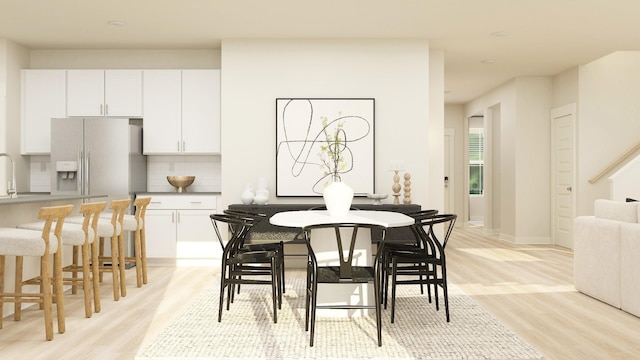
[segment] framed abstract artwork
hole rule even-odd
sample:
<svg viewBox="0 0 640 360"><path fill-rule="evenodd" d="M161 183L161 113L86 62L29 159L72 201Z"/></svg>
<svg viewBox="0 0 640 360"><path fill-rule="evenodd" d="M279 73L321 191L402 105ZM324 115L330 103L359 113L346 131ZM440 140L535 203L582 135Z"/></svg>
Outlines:
<svg viewBox="0 0 640 360"><path fill-rule="evenodd" d="M322 196L323 189L332 179L332 171L328 171L327 150L331 144L339 145L341 166L330 170L335 170L340 179L354 190L355 196L363 196L374 192L374 131L375 99L371 98L276 98L276 195L284 197L289 196L305 197Z"/></svg>

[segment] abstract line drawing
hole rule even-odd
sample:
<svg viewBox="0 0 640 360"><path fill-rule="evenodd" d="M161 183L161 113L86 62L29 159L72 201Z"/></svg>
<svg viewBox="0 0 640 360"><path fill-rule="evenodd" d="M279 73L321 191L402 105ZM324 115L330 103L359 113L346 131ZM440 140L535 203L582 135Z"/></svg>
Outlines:
<svg viewBox="0 0 640 360"><path fill-rule="evenodd" d="M339 171L340 179L354 189L355 196L363 196L374 191L374 114L375 100L371 98L276 98L276 196L321 196L325 186L331 180L321 156L321 146L327 146L326 134L338 134L344 162Z"/></svg>

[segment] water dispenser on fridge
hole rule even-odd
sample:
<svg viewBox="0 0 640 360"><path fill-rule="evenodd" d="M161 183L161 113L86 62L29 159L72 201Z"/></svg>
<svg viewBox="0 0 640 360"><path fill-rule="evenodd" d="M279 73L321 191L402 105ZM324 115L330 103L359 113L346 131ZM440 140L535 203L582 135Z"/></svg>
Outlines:
<svg viewBox="0 0 640 360"><path fill-rule="evenodd" d="M62 192L70 191L74 192L78 191L79 187L78 165L78 161L56 161L56 190Z"/></svg>

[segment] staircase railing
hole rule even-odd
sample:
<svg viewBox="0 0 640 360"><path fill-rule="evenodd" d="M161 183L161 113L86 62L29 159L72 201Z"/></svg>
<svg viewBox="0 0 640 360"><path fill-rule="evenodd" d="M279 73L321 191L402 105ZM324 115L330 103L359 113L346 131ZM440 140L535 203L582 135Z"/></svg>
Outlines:
<svg viewBox="0 0 640 360"><path fill-rule="evenodd" d="M604 168L594 176L587 181L592 184L599 180L613 169L625 161L632 155L637 151L640 150L640 141L636 145L630 148L624 153L617 158L612 161L608 166Z"/></svg>

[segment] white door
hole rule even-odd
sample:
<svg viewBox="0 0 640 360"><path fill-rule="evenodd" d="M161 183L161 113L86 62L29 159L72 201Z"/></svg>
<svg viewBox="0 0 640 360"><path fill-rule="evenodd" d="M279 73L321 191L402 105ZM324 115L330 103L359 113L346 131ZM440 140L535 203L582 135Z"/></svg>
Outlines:
<svg viewBox="0 0 640 360"><path fill-rule="evenodd" d="M552 193L553 198L552 205L552 229L553 243L557 245L569 248L573 248L573 227L575 207L574 184L574 141L575 103L557 108L551 110L551 117L553 133L552 154L553 154Z"/></svg>
<svg viewBox="0 0 640 360"><path fill-rule="evenodd" d="M445 129L444 144L444 212L450 214L455 213L454 192L454 178L453 174L455 169L454 165L455 151L455 129Z"/></svg>

